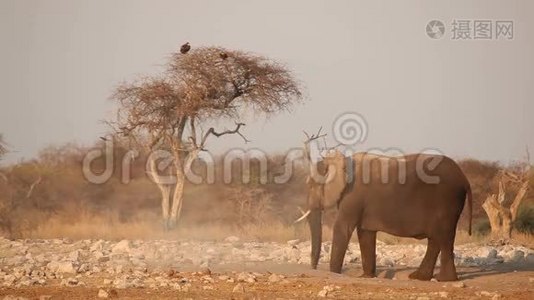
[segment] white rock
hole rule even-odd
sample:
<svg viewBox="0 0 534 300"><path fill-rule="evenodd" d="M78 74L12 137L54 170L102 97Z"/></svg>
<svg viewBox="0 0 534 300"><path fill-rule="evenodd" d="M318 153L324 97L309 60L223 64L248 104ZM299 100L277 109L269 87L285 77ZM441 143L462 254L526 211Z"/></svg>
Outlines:
<svg viewBox="0 0 534 300"><path fill-rule="evenodd" d="M295 245L299 244L300 240L298 239L293 239L295 240L291 240L287 241L287 245L292 246L297 246Z"/></svg>
<svg viewBox="0 0 534 300"><path fill-rule="evenodd" d="M239 283L233 288L232 292L235 293L244 293L245 291L245 289L243 285Z"/></svg>
<svg viewBox="0 0 534 300"><path fill-rule="evenodd" d="M387 257L382 257L379 261L379 263L378 264L382 266L392 267L396 264L395 263L391 258Z"/></svg>
<svg viewBox="0 0 534 300"><path fill-rule="evenodd" d="M476 292L477 297L478 296L485 297L491 297L493 299L498 299L502 296L498 293L485 291L479 291L481 292Z"/></svg>
<svg viewBox="0 0 534 300"><path fill-rule="evenodd" d="M204 283L213 283L215 282L213 278L211 276L207 275L201 277L201 281Z"/></svg>
<svg viewBox="0 0 534 300"><path fill-rule="evenodd" d="M191 286L192 285L188 283L180 286L180 291L185 292L189 292Z"/></svg>
<svg viewBox="0 0 534 300"><path fill-rule="evenodd" d="M79 260L80 256L80 252L79 250L75 250L68 254L67 259L73 262L77 262Z"/></svg>
<svg viewBox="0 0 534 300"><path fill-rule="evenodd" d="M256 280L255 276L249 273L243 272L241 273L239 273L237 277L237 281L240 282L254 283Z"/></svg>
<svg viewBox="0 0 534 300"><path fill-rule="evenodd" d="M74 278L66 278L68 279L63 279L61 282L61 286L65 286L70 287L77 286L79 283L78 279Z"/></svg>
<svg viewBox="0 0 534 300"><path fill-rule="evenodd" d="M250 261L253 261L262 262L266 260L266 257L261 254L257 253L252 253L249 258Z"/></svg>
<svg viewBox="0 0 534 300"><path fill-rule="evenodd" d="M28 300L28 298L23 297L19 297L11 295L8 295L4 297L3 300Z"/></svg>
<svg viewBox="0 0 534 300"><path fill-rule="evenodd" d="M103 250L103 246L104 242L103 240L99 240L97 241L90 246L89 250L93 252L95 251L99 251Z"/></svg>
<svg viewBox="0 0 534 300"><path fill-rule="evenodd" d="M459 282L452 284L453 287L460 288L465 288L466 286L467 285L463 282Z"/></svg>
<svg viewBox="0 0 534 300"><path fill-rule="evenodd" d="M509 252L508 252L506 256L505 257L505 262L510 262L514 263L521 262L524 258L525 253L523 251L519 250L513 250Z"/></svg>
<svg viewBox="0 0 534 300"><path fill-rule="evenodd" d="M126 240L122 240L116 244L112 247L112 252L115 253L129 253L131 249L131 245L130 241Z"/></svg>
<svg viewBox="0 0 534 300"><path fill-rule="evenodd" d="M317 296L323 298L323 297L327 297L330 293L336 290L339 290L340 288L340 287L332 285L326 285L328 286L324 286L322 290L318 292Z"/></svg>
<svg viewBox="0 0 534 300"><path fill-rule="evenodd" d="M77 273L84 273L89 271L89 265L84 263L85 264L80 265L80 266L77 271L79 272Z"/></svg>
<svg viewBox="0 0 534 300"><path fill-rule="evenodd" d="M282 279L284 278L278 275L273 273L274 274L272 274L268 277L268 281L272 283L274 283L278 282Z"/></svg>
<svg viewBox="0 0 534 300"><path fill-rule="evenodd" d="M301 253L299 249L293 247L291 248L286 249L286 256L288 261L291 262L298 262L301 256Z"/></svg>
<svg viewBox="0 0 534 300"><path fill-rule="evenodd" d="M319 291L317 295L318 297L322 298L327 297L328 293L328 291L323 289L324 290Z"/></svg>
<svg viewBox="0 0 534 300"><path fill-rule="evenodd" d="M490 259L494 259L498 257L497 256L498 253L496 249L493 249L489 250L486 256L486 258Z"/></svg>
<svg viewBox="0 0 534 300"><path fill-rule="evenodd" d="M222 281L228 281L226 280L230 279L230 277L226 275L221 275L217 278Z"/></svg>
<svg viewBox="0 0 534 300"><path fill-rule="evenodd" d="M113 286L118 289L125 289L131 287L131 285L126 278L118 278L113 281Z"/></svg>
<svg viewBox="0 0 534 300"><path fill-rule="evenodd" d="M228 236L230 237L226 237L224 240L224 242L231 243L239 242L240 241L239 237L233 236Z"/></svg>
<svg viewBox="0 0 534 300"><path fill-rule="evenodd" d="M98 298L107 298L109 297L109 293L102 289L101 288L98 292Z"/></svg>
<svg viewBox="0 0 534 300"><path fill-rule="evenodd" d="M47 264L47 268L53 272L58 273L76 273L76 269L74 267L73 263L69 261L57 262L59 261L54 261Z"/></svg>
<svg viewBox="0 0 534 300"><path fill-rule="evenodd" d="M106 256L104 256L100 257L97 261L99 263L105 263L110 261L110 257Z"/></svg>
<svg viewBox="0 0 534 300"><path fill-rule="evenodd" d="M11 274L4 276L4 284L5 286L9 286L13 285L16 281L17 279L15 275Z"/></svg>

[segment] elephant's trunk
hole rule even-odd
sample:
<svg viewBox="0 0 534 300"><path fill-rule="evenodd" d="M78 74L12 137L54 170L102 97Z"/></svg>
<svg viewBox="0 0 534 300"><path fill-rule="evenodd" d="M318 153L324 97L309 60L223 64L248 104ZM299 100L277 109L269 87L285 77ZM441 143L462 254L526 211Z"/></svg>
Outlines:
<svg viewBox="0 0 534 300"><path fill-rule="evenodd" d="M312 209L308 217L308 220L310 228L311 236L311 267L316 270L320 256L322 240L322 211L319 209Z"/></svg>

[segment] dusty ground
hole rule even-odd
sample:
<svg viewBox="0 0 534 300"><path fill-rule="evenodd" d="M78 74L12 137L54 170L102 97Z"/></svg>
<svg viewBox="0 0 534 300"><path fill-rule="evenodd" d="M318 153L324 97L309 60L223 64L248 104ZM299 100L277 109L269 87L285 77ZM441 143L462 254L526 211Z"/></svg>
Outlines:
<svg viewBox="0 0 534 300"><path fill-rule="evenodd" d="M306 260L309 255L306 242L291 241L286 244L268 243L244 243L237 241L222 243L161 241L148 242L136 241L111 242L90 240L74 242L59 240L30 240L16 241L0 240L0 299L20 297L31 299L95 299L100 294L109 298L134 299L284 299L322 298L343 299L439 299L444 298L467 299L534 299L534 263L531 249L517 246L480 246L474 245L459 247L457 251L460 281L451 283L414 281L407 279L421 255L420 245L379 245L378 252L379 271L377 279L358 279L361 270L356 249L350 252L342 275L327 272L328 255L324 255L319 270L310 270ZM323 250L329 250L326 242Z"/></svg>
<svg viewBox="0 0 534 300"><path fill-rule="evenodd" d="M269 273L258 277L256 283L239 283L245 291L233 291L237 284L218 280L214 283L207 285L200 282L192 285L189 291L185 292L167 288L129 288L125 289L103 288L110 293L110 298L117 297L121 299L210 299L214 298L223 299L290 299L319 298L318 293L326 287L332 286L333 291L325 295L337 299L437 299L444 298L467 299L534 299L534 265L513 265L505 264L484 268L461 268L459 272L465 287L459 287L458 283L422 282L410 280L407 277L411 269L382 269L376 279L357 279L359 269L346 270L342 275L329 274L326 270L312 271L301 265L271 266L260 264L253 267L238 267L242 270L271 270L277 274L284 274L288 277L281 282L270 283L268 279ZM98 294L101 277L96 277L84 287L37 286L14 288L0 288L1 297L9 295L34 299L44 296L51 296L51 299L96 299ZM188 278L206 276L198 273L185 272L173 275L177 278L181 276ZM214 272L211 277L217 278L222 274L235 275L230 272ZM398 278L392 281L391 276Z"/></svg>

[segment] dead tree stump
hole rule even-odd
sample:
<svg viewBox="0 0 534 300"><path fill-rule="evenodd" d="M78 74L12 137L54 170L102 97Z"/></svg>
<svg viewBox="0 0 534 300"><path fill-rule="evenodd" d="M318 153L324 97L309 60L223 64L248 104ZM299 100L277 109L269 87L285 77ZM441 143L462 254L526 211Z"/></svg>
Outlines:
<svg viewBox="0 0 534 300"><path fill-rule="evenodd" d="M518 208L520 204L526 196L529 187L528 176L521 175L521 176L505 172L500 176L498 193L489 195L484 202L482 206L488 216L491 228L491 234L492 240L497 240L507 242L511 237L514 222L517 216ZM507 182L519 183L519 188L514 198L506 196L512 194L510 190L507 191Z"/></svg>

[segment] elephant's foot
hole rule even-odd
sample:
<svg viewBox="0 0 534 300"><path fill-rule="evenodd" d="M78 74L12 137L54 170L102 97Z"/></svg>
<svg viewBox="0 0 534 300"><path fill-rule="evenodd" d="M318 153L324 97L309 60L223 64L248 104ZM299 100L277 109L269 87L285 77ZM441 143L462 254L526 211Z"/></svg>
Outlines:
<svg viewBox="0 0 534 300"><path fill-rule="evenodd" d="M448 272L441 272L436 275L436 279L441 282L446 281L457 281L458 279L456 273Z"/></svg>
<svg viewBox="0 0 534 300"><path fill-rule="evenodd" d="M336 273L341 273L343 265L343 260L336 259L332 257L331 259L330 266L330 271Z"/></svg>
<svg viewBox="0 0 534 300"><path fill-rule="evenodd" d="M417 270L408 275L410 279L412 279L426 281L428 281L432 279L432 272L422 272L419 270Z"/></svg>
<svg viewBox="0 0 534 300"><path fill-rule="evenodd" d="M330 270L331 272L341 274L341 268L337 269L339 268L332 268L331 266Z"/></svg>
<svg viewBox="0 0 534 300"><path fill-rule="evenodd" d="M374 274L369 274L363 273L363 274L358 277L361 278L374 278L377 276Z"/></svg>

